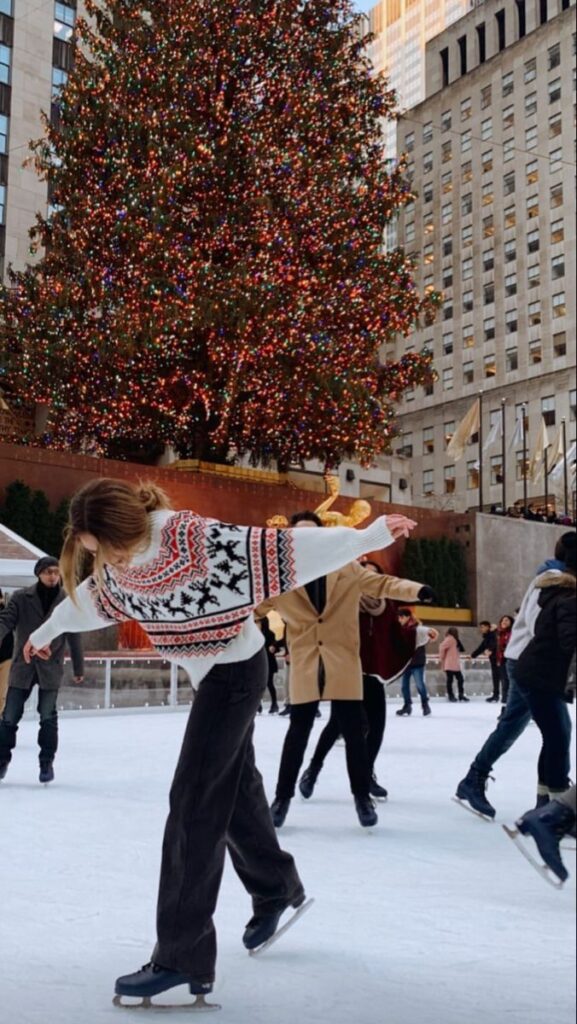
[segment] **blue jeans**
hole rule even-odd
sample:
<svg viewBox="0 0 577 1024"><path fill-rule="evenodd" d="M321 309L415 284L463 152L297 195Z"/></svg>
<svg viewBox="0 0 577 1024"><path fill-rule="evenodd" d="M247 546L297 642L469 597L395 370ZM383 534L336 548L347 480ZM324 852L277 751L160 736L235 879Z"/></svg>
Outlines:
<svg viewBox="0 0 577 1024"><path fill-rule="evenodd" d="M28 689L21 689L9 686L4 710L0 723L0 763L9 763L12 758L12 752L16 744L18 727L23 714L26 702L33 688L32 686ZM39 761L53 761L58 747L58 721L57 704L58 690L38 689L38 713L40 720L40 726L38 736L38 743L40 750Z"/></svg>
<svg viewBox="0 0 577 1024"><path fill-rule="evenodd" d="M538 762L538 782L551 793L561 793L569 788L570 752L572 725L567 705L562 696L554 693L530 690L519 687L531 710L532 716L542 735L542 746Z"/></svg>
<svg viewBox="0 0 577 1024"><path fill-rule="evenodd" d="M517 684L515 676L516 661L507 658L507 670L509 681L509 689L507 703L495 729L491 734L475 758L473 764L481 773L486 775L490 773L495 762L507 752L527 727L532 717L531 709L526 697Z"/></svg>
<svg viewBox="0 0 577 1024"><path fill-rule="evenodd" d="M411 678L414 677L416 687L422 702L428 701L429 698L425 682L425 666L411 666L403 672L402 683L402 694L404 703L408 705L412 704L411 695Z"/></svg>

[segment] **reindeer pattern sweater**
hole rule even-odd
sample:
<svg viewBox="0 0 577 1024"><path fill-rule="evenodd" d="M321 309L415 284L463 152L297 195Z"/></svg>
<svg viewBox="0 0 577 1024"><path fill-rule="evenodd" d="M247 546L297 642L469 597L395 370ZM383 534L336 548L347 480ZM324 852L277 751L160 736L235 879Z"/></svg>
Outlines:
<svg viewBox="0 0 577 1024"><path fill-rule="evenodd" d="M250 659L263 645L263 635L254 621L252 610L268 597L276 597L340 568L365 553L376 551L394 542L383 516L362 531L339 526L331 529L268 529L236 526L204 518L190 511L163 510L150 513L151 539L147 549L133 556L129 566L121 570L106 565L101 587L92 576L76 588L76 603L69 598L62 602L43 626L30 635L31 644L37 649L46 647L60 634L97 630L122 621L135 620L142 626L160 656L185 668L195 688L216 662L231 663Z"/></svg>

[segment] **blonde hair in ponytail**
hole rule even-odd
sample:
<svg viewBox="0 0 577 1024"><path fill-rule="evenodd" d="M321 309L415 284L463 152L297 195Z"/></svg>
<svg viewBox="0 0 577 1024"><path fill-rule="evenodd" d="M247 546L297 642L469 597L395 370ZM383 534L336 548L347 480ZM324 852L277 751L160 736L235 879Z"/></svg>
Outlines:
<svg viewBox="0 0 577 1024"><path fill-rule="evenodd" d="M69 519L60 561L62 577L66 591L74 599L75 590L81 577L87 554L80 541L80 534L91 534L98 542L98 548L94 556L93 572L98 583L102 584L104 563L114 561L121 552L128 557L138 550L146 547L150 539L149 513L161 509L171 509L171 503L166 493L152 481L142 481L136 486L126 482L103 477L86 485L75 494L70 504Z"/></svg>

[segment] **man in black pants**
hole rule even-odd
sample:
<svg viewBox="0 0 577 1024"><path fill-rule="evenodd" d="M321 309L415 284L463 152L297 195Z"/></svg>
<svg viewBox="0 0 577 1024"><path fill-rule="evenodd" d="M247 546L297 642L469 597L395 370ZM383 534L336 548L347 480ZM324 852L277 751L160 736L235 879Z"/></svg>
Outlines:
<svg viewBox="0 0 577 1024"><path fill-rule="evenodd" d="M500 671L497 659L497 634L489 621L483 620L480 624L480 628L482 636L481 644L471 654L472 659L477 658L484 653L488 653L491 667L493 692L491 696L486 699L488 703L499 702L500 684Z"/></svg>

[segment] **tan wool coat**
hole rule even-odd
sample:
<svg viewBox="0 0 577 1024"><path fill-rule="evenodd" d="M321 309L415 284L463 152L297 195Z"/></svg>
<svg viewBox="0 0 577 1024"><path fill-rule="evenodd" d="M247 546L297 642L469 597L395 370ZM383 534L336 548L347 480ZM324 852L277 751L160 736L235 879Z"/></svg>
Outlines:
<svg viewBox="0 0 577 1024"><path fill-rule="evenodd" d="M327 576L326 604L322 613L318 613L303 587L266 602L257 609L257 616L261 617L274 607L288 627L286 636L290 657L290 701L294 704L302 704L320 700L362 700L363 693L362 672L360 658L359 605L362 594L378 598L388 597L394 600L411 603L416 600L422 584L388 575L380 575L363 568L358 562L354 562ZM319 664L321 657L324 668L325 683L321 698L319 687Z"/></svg>

